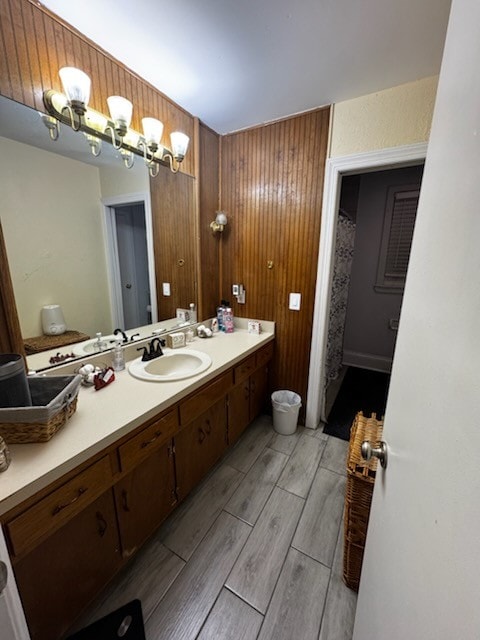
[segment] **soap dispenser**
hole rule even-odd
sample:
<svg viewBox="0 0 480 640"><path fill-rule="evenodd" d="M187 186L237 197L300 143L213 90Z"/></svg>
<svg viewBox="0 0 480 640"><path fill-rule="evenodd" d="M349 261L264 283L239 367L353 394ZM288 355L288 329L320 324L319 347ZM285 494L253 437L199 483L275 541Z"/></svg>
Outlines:
<svg viewBox="0 0 480 640"><path fill-rule="evenodd" d="M124 351L122 347L122 342L121 338L117 338L114 345L113 354L113 361L112 363L114 371L121 371L125 369L125 362Z"/></svg>
<svg viewBox="0 0 480 640"><path fill-rule="evenodd" d="M103 339L102 340L102 336L101 332L97 332L96 335L96 339L93 345L93 350L96 352L100 352L105 350L109 347L108 346L107 342Z"/></svg>

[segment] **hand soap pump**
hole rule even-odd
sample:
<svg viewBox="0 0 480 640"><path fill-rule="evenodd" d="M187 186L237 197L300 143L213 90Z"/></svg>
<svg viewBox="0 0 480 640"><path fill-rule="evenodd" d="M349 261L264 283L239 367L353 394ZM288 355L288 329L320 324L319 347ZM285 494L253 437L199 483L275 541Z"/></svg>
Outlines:
<svg viewBox="0 0 480 640"><path fill-rule="evenodd" d="M190 303L189 307L190 311L190 321L193 325L194 324L197 322L197 316L196 307L194 303Z"/></svg>
<svg viewBox="0 0 480 640"><path fill-rule="evenodd" d="M121 338L117 338L114 346L113 353L113 367L114 371L121 371L125 369L125 362L124 351L122 347L122 342Z"/></svg>
<svg viewBox="0 0 480 640"><path fill-rule="evenodd" d="M96 339L93 345L93 350L96 352L100 352L105 350L109 347L108 346L107 342L103 339L102 340L102 336L101 332L97 332L96 335Z"/></svg>

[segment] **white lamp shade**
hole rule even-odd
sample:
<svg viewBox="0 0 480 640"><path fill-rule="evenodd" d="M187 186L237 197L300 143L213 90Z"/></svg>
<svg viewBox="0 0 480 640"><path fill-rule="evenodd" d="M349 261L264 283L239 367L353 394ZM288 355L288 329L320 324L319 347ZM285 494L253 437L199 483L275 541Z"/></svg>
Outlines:
<svg viewBox="0 0 480 640"><path fill-rule="evenodd" d="M189 142L189 137L185 134L181 132L172 132L170 136L171 143L173 156L178 161L183 160L187 150Z"/></svg>
<svg viewBox="0 0 480 640"><path fill-rule="evenodd" d="M226 214L222 211L218 211L216 214L216 223L225 226L227 223L227 218Z"/></svg>
<svg viewBox="0 0 480 640"><path fill-rule="evenodd" d="M61 79L65 94L70 102L77 102L81 103L86 107L88 104L90 96L91 81L88 75L79 69L72 67L64 67L59 70L59 74Z"/></svg>
<svg viewBox="0 0 480 640"><path fill-rule="evenodd" d="M158 146L161 140L164 126L162 122L155 118L147 117L142 118L142 123L145 140L148 146L153 144Z"/></svg>
<svg viewBox="0 0 480 640"><path fill-rule="evenodd" d="M111 118L116 123L120 123L128 128L132 119L133 105L129 100L120 96L109 96L107 100Z"/></svg>

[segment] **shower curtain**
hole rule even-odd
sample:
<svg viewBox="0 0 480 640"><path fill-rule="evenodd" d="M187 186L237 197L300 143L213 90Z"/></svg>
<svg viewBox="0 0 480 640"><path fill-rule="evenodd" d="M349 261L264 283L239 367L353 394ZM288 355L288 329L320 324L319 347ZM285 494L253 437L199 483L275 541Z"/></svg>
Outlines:
<svg viewBox="0 0 480 640"><path fill-rule="evenodd" d="M329 384L338 377L342 366L343 352L343 342L351 268L353 257L355 234L355 223L341 213L338 218L336 233L334 267L333 271L327 344L324 378L324 385L325 391Z"/></svg>

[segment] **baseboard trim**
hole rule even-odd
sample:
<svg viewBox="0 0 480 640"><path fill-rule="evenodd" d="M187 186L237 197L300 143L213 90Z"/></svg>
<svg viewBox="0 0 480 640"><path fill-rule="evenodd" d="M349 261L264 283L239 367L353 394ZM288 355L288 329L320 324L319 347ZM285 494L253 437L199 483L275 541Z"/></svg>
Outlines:
<svg viewBox="0 0 480 640"><path fill-rule="evenodd" d="M354 351L348 350L344 350L343 357L343 364L386 373L390 373L392 366L392 358Z"/></svg>

